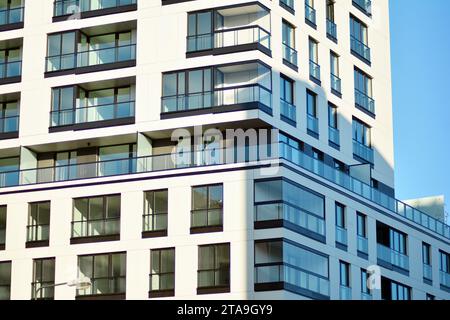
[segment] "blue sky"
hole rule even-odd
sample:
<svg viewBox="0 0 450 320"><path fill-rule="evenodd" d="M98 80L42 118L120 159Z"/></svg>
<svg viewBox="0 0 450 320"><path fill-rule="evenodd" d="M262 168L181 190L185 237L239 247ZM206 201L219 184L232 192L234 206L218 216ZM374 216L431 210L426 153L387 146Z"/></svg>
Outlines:
<svg viewBox="0 0 450 320"><path fill-rule="evenodd" d="M394 130L395 144L396 196L400 199L405 199L442 194L446 195L447 211L450 211L450 98L450 39L449 33L450 0L432 0L428 1L412 0L390 0L392 71L393 93Z"/></svg>

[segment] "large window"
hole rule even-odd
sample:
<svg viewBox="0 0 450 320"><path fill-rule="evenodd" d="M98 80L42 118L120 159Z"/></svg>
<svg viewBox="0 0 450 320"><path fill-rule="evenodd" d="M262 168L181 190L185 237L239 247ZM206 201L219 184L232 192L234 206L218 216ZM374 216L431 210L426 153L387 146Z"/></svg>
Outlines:
<svg viewBox="0 0 450 320"><path fill-rule="evenodd" d="M143 226L143 233L157 233L161 235L167 235L168 219L168 189L164 190L149 191L144 193L144 203Z"/></svg>
<svg viewBox="0 0 450 320"><path fill-rule="evenodd" d="M14 24L16 23L23 22L24 15L23 0L2 0L0 3L0 25Z"/></svg>
<svg viewBox="0 0 450 320"><path fill-rule="evenodd" d="M11 279L11 262L9 261L7 262L0 262L0 300L8 300L10 299Z"/></svg>
<svg viewBox="0 0 450 320"><path fill-rule="evenodd" d="M309 67L310 73L310 78L320 81L320 71L318 49L318 42L314 39L310 37L309 40L309 62L310 60Z"/></svg>
<svg viewBox="0 0 450 320"><path fill-rule="evenodd" d="M338 129L338 111L336 106L330 103L328 105L328 116L329 122L328 120L329 127L333 128L334 129Z"/></svg>
<svg viewBox="0 0 450 320"><path fill-rule="evenodd" d="M351 291L350 270L350 264L346 262L342 261L339 261L340 279L340 299L343 300L350 300L351 298Z"/></svg>
<svg viewBox="0 0 450 320"><path fill-rule="evenodd" d="M213 15L212 11L204 11L206 12L190 13L188 16L188 33L187 50L188 52L206 50L213 48L213 21L212 17Z"/></svg>
<svg viewBox="0 0 450 320"><path fill-rule="evenodd" d="M368 75L362 71L356 68L354 70L354 74L355 88L357 91L357 93L360 93L370 98L372 97L372 78ZM359 103L358 99L355 103ZM362 108L365 105L361 105Z"/></svg>
<svg viewBox="0 0 450 320"><path fill-rule="evenodd" d="M230 244L216 244L200 246L198 248L198 293L230 292Z"/></svg>
<svg viewBox="0 0 450 320"><path fill-rule="evenodd" d="M450 288L450 254L447 253L441 250L439 252L439 259L440 263L439 267L440 271L440 284L446 288Z"/></svg>
<svg viewBox="0 0 450 320"><path fill-rule="evenodd" d="M10 101L6 102L0 103L0 133L18 132L19 128L19 101Z"/></svg>
<svg viewBox="0 0 450 320"><path fill-rule="evenodd" d="M44 259L33 259L33 271L32 294L32 299L54 299L54 289L53 285L55 284L55 258L46 258Z"/></svg>
<svg viewBox="0 0 450 320"><path fill-rule="evenodd" d="M223 185L216 185L198 186L192 188L192 199L191 222L191 232L202 232L201 228L205 231L220 231L223 229ZM211 230L207 229L212 228Z"/></svg>
<svg viewBox="0 0 450 320"><path fill-rule="evenodd" d="M363 300L371 300L372 298L372 291L369 287L369 280L370 276L367 270L361 269L361 293Z"/></svg>
<svg viewBox="0 0 450 320"><path fill-rule="evenodd" d="M381 284L381 291L382 299L385 300L411 300L411 288L407 286L386 278L382 277Z"/></svg>
<svg viewBox="0 0 450 320"><path fill-rule="evenodd" d="M48 242L41 245L48 245L49 238L50 224L50 201L45 201L47 202L31 203L29 205L29 210L27 232L27 243Z"/></svg>
<svg viewBox="0 0 450 320"><path fill-rule="evenodd" d="M352 53L353 53L365 60L370 61L370 50L368 46L368 30L366 25L359 20L353 16L350 16L350 27L351 49Z"/></svg>
<svg viewBox="0 0 450 320"><path fill-rule="evenodd" d="M151 259L150 263L151 267L150 278L150 297L167 296L173 296L175 288L175 248L169 248L167 249L155 249L151 250Z"/></svg>
<svg viewBox="0 0 450 320"><path fill-rule="evenodd" d="M353 119L353 140L365 146L370 148L371 146L371 129L369 126L362 122L356 119Z"/></svg>
<svg viewBox="0 0 450 320"><path fill-rule="evenodd" d="M120 195L110 195L104 196L73 199L73 205L72 238L97 237L116 235L120 235ZM110 240L117 240L115 237Z"/></svg>
<svg viewBox="0 0 450 320"><path fill-rule="evenodd" d="M7 212L7 206L0 206L0 250L4 249L6 240L6 232Z"/></svg>
<svg viewBox="0 0 450 320"><path fill-rule="evenodd" d="M283 120L291 121L295 123L296 121L296 108L294 104L294 81L290 79L283 75L281 75L280 78L280 110L281 116Z"/></svg>
<svg viewBox="0 0 450 320"><path fill-rule="evenodd" d="M20 48L13 48L7 49L0 50L0 79L5 78L16 77L21 75L21 69L22 65L21 58L22 53Z"/></svg>
<svg viewBox="0 0 450 320"><path fill-rule="evenodd" d="M307 114L313 117L317 118L317 95L314 93L308 90L307 93Z"/></svg>
<svg viewBox="0 0 450 320"><path fill-rule="evenodd" d="M336 236L336 243L346 246L348 242L347 237L347 225L346 208L343 204L336 202L335 205L335 212L336 230L335 228Z"/></svg>
<svg viewBox="0 0 450 320"><path fill-rule="evenodd" d="M125 295L126 289L126 253L110 253L106 254L78 256L78 272L80 278L90 278L92 285L87 289L77 290L77 296L80 297L85 296L108 295Z"/></svg>
<svg viewBox="0 0 450 320"><path fill-rule="evenodd" d="M297 52L295 49L295 28L291 24L284 20L283 19L282 26L282 33L283 55L283 60L294 66L297 66Z"/></svg>
<svg viewBox="0 0 450 320"><path fill-rule="evenodd" d="M71 69L76 67L76 32L72 31L71 32L52 34L48 36L47 55L47 64L46 71L55 71L60 70Z"/></svg>

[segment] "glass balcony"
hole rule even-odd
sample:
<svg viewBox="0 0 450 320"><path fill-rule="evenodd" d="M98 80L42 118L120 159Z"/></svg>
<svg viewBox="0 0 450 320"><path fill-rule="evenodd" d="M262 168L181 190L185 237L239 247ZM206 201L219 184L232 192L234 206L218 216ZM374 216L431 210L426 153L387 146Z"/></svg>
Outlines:
<svg viewBox="0 0 450 320"><path fill-rule="evenodd" d="M284 43L282 44L283 48L283 59L289 63L295 66L298 66L298 52L293 48Z"/></svg>
<svg viewBox="0 0 450 320"><path fill-rule="evenodd" d="M10 78L15 77L21 76L22 61L11 61L4 63L0 63L0 79Z"/></svg>
<svg viewBox="0 0 450 320"><path fill-rule="evenodd" d="M347 230L341 227L337 226L336 225L335 231L336 229L336 242L340 243L341 244L346 245L348 244L347 235Z"/></svg>
<svg viewBox="0 0 450 320"><path fill-rule="evenodd" d="M305 19L309 22L314 25L316 25L316 10L312 7L306 4L305 5Z"/></svg>
<svg viewBox="0 0 450 320"><path fill-rule="evenodd" d="M60 16L73 14L75 12L85 12L97 10L116 8L129 5L136 4L136 0L56 0L54 3L54 16Z"/></svg>
<svg viewBox="0 0 450 320"><path fill-rule="evenodd" d="M450 288L450 274L445 272L441 270L440 273L440 284L448 288Z"/></svg>
<svg viewBox="0 0 450 320"><path fill-rule="evenodd" d="M294 122L296 122L296 109L295 105L289 103L284 100L281 99L280 102L280 112L282 116Z"/></svg>
<svg viewBox="0 0 450 320"><path fill-rule="evenodd" d="M282 220L293 224L305 229L323 236L325 235L325 220L317 216L307 212L297 207L287 203L279 202L280 203L261 204L255 205L255 222L268 221L273 221Z"/></svg>
<svg viewBox="0 0 450 320"><path fill-rule="evenodd" d="M296 287L326 296L329 296L329 280L297 267L286 263L277 263L279 264L263 265L255 265L255 283L258 284L280 282L287 283Z"/></svg>
<svg viewBox="0 0 450 320"><path fill-rule="evenodd" d="M340 145L340 134L339 130L331 127L329 127L329 141L338 146Z"/></svg>
<svg viewBox="0 0 450 320"><path fill-rule="evenodd" d="M332 21L328 19L326 21L327 31L327 35L332 39L336 41L337 39L337 25Z"/></svg>
<svg viewBox="0 0 450 320"><path fill-rule="evenodd" d="M341 79L335 75L333 74L330 75L331 79L331 89L340 94L341 92Z"/></svg>
<svg viewBox="0 0 450 320"><path fill-rule="evenodd" d="M352 298L352 289L349 287L341 285L340 288L340 300L351 300Z"/></svg>
<svg viewBox="0 0 450 320"><path fill-rule="evenodd" d="M270 42L271 37L269 32L259 26L250 26L246 27L240 27L227 29L215 30L214 36L215 48L221 48L256 43L261 45L265 47L270 50L271 45Z"/></svg>
<svg viewBox="0 0 450 320"><path fill-rule="evenodd" d="M313 132L314 133L319 134L319 122L317 118L313 116L308 114L307 117L307 129Z"/></svg>
<svg viewBox="0 0 450 320"><path fill-rule="evenodd" d="M108 219L98 219L86 221L74 221L70 224L72 224L72 238L90 237L120 234L120 218L110 218Z"/></svg>
<svg viewBox="0 0 450 320"><path fill-rule="evenodd" d="M370 163L374 164L374 153L373 149L355 140L353 140L353 153L360 158L365 160Z"/></svg>
<svg viewBox="0 0 450 320"><path fill-rule="evenodd" d="M0 10L0 25L5 25L18 23L23 22L24 16L24 7L15 7L8 9L4 10Z"/></svg>
<svg viewBox="0 0 450 320"><path fill-rule="evenodd" d="M319 81L320 81L320 65L311 60L310 60L309 64L310 68L310 77L311 77Z"/></svg>
<svg viewBox="0 0 450 320"><path fill-rule="evenodd" d="M357 89L355 89L355 104L358 106L363 108L373 114L375 114L375 103L374 99L370 97L366 94L362 92Z"/></svg>
<svg viewBox="0 0 450 320"><path fill-rule="evenodd" d="M432 266L425 264L423 264L423 278L430 280L434 279L432 277Z"/></svg>
<svg viewBox="0 0 450 320"><path fill-rule="evenodd" d="M128 101L130 102L125 102L110 104L99 105L67 110L53 111L51 113L51 127L85 123L100 121L104 121L125 118L134 117L135 113L135 101Z"/></svg>
<svg viewBox="0 0 450 320"><path fill-rule="evenodd" d="M121 62L125 61L136 60L136 47L135 43L130 45L127 45L111 47L108 48L94 49L86 51L78 52L77 57L77 67L84 67L104 64Z"/></svg>
<svg viewBox="0 0 450 320"><path fill-rule="evenodd" d="M366 13L370 15L371 13L371 6L372 8L371 0L353 0L353 4L357 7L364 11Z"/></svg>
<svg viewBox="0 0 450 320"><path fill-rule="evenodd" d="M368 239L361 236L357 236L357 249L358 251L363 253L368 254Z"/></svg>
<svg viewBox="0 0 450 320"><path fill-rule="evenodd" d="M16 116L9 116L2 118L0 118L0 134L3 133L18 132L19 130L19 117L18 115Z"/></svg>
<svg viewBox="0 0 450 320"><path fill-rule="evenodd" d="M377 244L378 259L379 259L386 262L405 270L409 270L409 257L399 252L392 249L381 244Z"/></svg>
<svg viewBox="0 0 450 320"><path fill-rule="evenodd" d="M359 40L352 36L351 37L351 51L357 55L368 61L371 61L371 55L370 48L365 44Z"/></svg>

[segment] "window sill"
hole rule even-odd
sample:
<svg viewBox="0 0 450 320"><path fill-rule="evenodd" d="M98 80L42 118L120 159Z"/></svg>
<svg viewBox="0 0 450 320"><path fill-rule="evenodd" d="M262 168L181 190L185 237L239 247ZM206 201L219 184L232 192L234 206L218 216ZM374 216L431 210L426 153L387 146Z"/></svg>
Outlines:
<svg viewBox="0 0 450 320"><path fill-rule="evenodd" d="M82 12L77 15L77 14L71 15L73 14L68 14L59 16L55 16L52 18L52 22L59 22L69 20L72 16L76 16L77 18L84 19L93 17L97 17L107 15L127 12L132 11L136 11L137 9L137 4L131 4L129 5L125 5L116 7L101 9L94 10Z"/></svg>
<svg viewBox="0 0 450 320"><path fill-rule="evenodd" d="M108 294L90 295L76 296L75 299L78 300L125 300L126 298L126 293L111 293L113 294Z"/></svg>
<svg viewBox="0 0 450 320"><path fill-rule="evenodd" d="M158 230L156 231L143 231L142 234L142 238L150 238L165 237L168 235L168 231L166 230Z"/></svg>
<svg viewBox="0 0 450 320"><path fill-rule="evenodd" d="M220 226L213 226L195 227L191 227L190 230L190 234L195 234L208 233L219 232L223 232L223 227L222 225Z"/></svg>
<svg viewBox="0 0 450 320"><path fill-rule="evenodd" d="M49 240L43 240L39 241L27 241L26 244L26 248L31 248L48 247L49 245Z"/></svg>
<svg viewBox="0 0 450 320"><path fill-rule="evenodd" d="M83 237L71 238L70 240L70 244L78 244L93 243L100 242L119 241L120 239L120 234L115 234L117 235L103 235L99 236Z"/></svg>
<svg viewBox="0 0 450 320"><path fill-rule="evenodd" d="M5 31L13 30L18 29L22 29L24 26L24 22L18 22L16 23L12 23L8 24L0 25L0 32Z"/></svg>
<svg viewBox="0 0 450 320"><path fill-rule="evenodd" d="M212 294L229 293L230 291L230 287L228 286L224 286L222 287L203 287L197 288L197 293L198 295L207 294Z"/></svg>
<svg viewBox="0 0 450 320"><path fill-rule="evenodd" d="M134 124L135 122L135 117L127 117L125 118L120 118L108 120L90 122L73 124L69 125L55 126L49 128L49 133L68 131L76 131L92 129L103 128L115 126Z"/></svg>
<svg viewBox="0 0 450 320"><path fill-rule="evenodd" d="M175 296L175 290L173 289L169 289L171 290L163 290L153 291L149 291L148 297L151 298L158 298L167 297L171 297Z"/></svg>
<svg viewBox="0 0 450 320"><path fill-rule="evenodd" d="M19 137L19 132L17 131L15 132L10 132L0 133L0 140L13 139L15 139Z"/></svg>

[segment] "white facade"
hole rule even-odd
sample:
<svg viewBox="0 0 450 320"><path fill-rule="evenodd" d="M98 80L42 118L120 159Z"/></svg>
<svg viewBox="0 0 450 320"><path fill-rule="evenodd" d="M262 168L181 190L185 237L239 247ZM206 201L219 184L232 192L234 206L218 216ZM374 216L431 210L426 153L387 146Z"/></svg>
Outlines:
<svg viewBox="0 0 450 320"><path fill-rule="evenodd" d="M347 298L362 299L361 270L380 265L382 277L409 287L411 299L426 299L428 294L440 299L450 299L450 275L442 270L441 252L450 254L450 229L393 200L394 173L388 0L372 0L371 14L365 13L349 0L337 0L334 6L334 21L337 26L337 43L327 37L326 1L313 1L316 12L316 30L305 21L305 3L301 0L293 0L295 12L282 6L278 0L176 1L146 0L130 1L121 7L96 11L95 17L81 14L72 19L67 16L57 18L53 0L38 1L24 0L24 25L0 32L0 49L20 47L22 66L19 81L0 81L0 101L17 100L20 107L18 135L4 135L0 142L0 207L6 211L6 234L0 262L11 262L10 299L32 299L33 259L55 258L54 284L79 278L79 256L120 252L126 252L126 291L100 292L87 298L149 299L150 250L175 247L174 294L161 294L160 298L191 299L341 299L341 291L352 292ZM173 129L184 128L193 133L195 126L217 128L222 131L233 128L276 128L304 145L304 155L297 159L284 153L282 159L268 159L203 166L198 164L185 168L174 168L155 156L173 152L170 140ZM273 225L255 228L255 181L281 177L323 196L324 201L322 242L308 232ZM288 275L264 288L255 284L255 240L286 239L321 253L328 259L327 294L316 296L315 288L307 288L299 281L297 290L285 285ZM224 74L223 83L213 80L214 95L223 90L216 106L206 111L202 105L194 110L163 114L161 107L164 101L163 74L215 65L211 72ZM91 238L71 245L74 199L120 194L120 233L113 239ZM191 233L192 186L223 184L223 231ZM226 31L222 46L220 36L214 40L215 47L200 54L194 50L187 54L188 13L214 9L225 17L223 27L212 31L241 28L239 40ZM228 288L198 292L198 259L199 245L230 243ZM50 112L57 112L53 88L77 86L73 114L78 114L83 98L101 122L75 122L66 128L50 123ZM144 191L168 189L167 216L167 236L143 238ZM380 264L378 258L377 222L405 234L406 250L401 256L410 262L408 268L396 268L396 252L391 253L393 265ZM76 38L75 66L63 70L48 69L50 35L79 29ZM34 245L27 236L31 203L50 201L50 215L48 244L40 238ZM364 165L362 171L353 170L366 161L354 156L352 121L356 118L371 128L369 146L374 152L373 165ZM355 17L367 27L371 59L367 61L351 52L350 16ZM101 98L81 97L80 88L87 92L130 86L128 100L115 92L113 120L99 110ZM355 67L372 78L372 87L367 93L375 102L375 114L355 105ZM281 120L280 73L294 81L293 104L296 110L294 124ZM332 169L311 158L312 148L317 149L328 166L335 159L346 165L346 170L380 191L375 191L358 181L345 186L349 178L346 174L341 184L332 182L326 172L333 172L333 179L341 181ZM298 52L297 67L283 63L282 20L295 27L295 48ZM124 173L116 155L102 155L99 147L129 144L131 157L153 157L122 161L134 168ZM317 94L318 135L307 134L307 89ZM317 62L320 66L321 85L310 79L308 40L311 36L318 44ZM336 244L336 227L335 202L345 205L346 246ZM357 212L366 215L367 255L357 253ZM330 50L339 55L339 77L341 81L341 94L332 93L330 75ZM330 144L328 102L337 107L339 148ZM422 253L422 241L431 246L432 281L424 281ZM98 61L110 58L101 40L95 36L115 33L114 61L110 64ZM254 34L243 27L257 25L270 33L270 49L266 38L257 46L252 46ZM60 286L54 290L54 299L86 298L77 294L74 287ZM350 264L348 290L341 289L339 260ZM80 51L87 51L97 66L79 66ZM73 162L63 163L56 153L76 151ZM254 89L228 89L243 85L254 87L264 87L256 99ZM382 299L382 290L378 287L372 291L371 299ZM272 105L262 108L267 92ZM269 73L255 69L255 65L267 67ZM89 173L93 166L81 166L94 161L95 173ZM265 164L272 164L276 170L265 170ZM102 160L115 161L112 169ZM72 168L76 169L75 178L69 178ZM120 174L107 174L108 170L118 170ZM63 64L59 58L49 64ZM122 112L130 112L129 116L117 116ZM232 145L228 139L220 147ZM260 104L246 104L249 99ZM250 64L245 69L239 62ZM125 102L127 110L119 109Z"/></svg>

